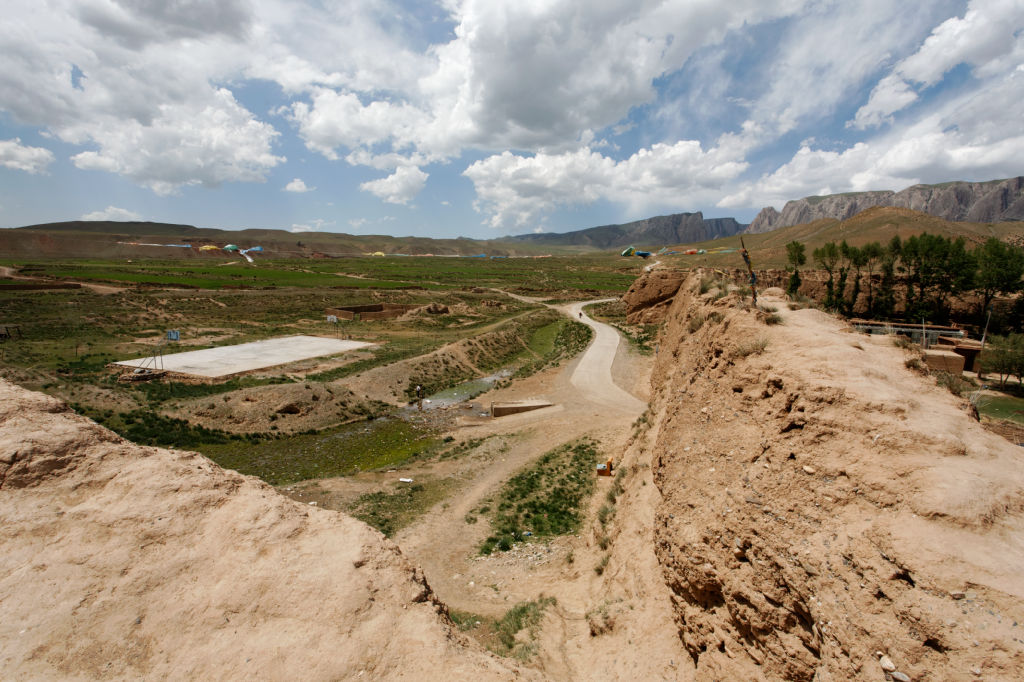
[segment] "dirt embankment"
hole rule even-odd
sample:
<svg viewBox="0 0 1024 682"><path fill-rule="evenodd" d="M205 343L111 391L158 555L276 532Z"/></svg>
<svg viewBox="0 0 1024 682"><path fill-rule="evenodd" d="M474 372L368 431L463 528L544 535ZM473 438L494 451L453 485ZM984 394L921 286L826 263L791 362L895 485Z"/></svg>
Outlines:
<svg viewBox="0 0 1024 682"><path fill-rule="evenodd" d="M921 680L1019 679L1024 657L1024 451L984 429L969 416L965 402L905 367L906 355L887 340L849 333L837 320L814 309L790 311L781 297L763 296L762 304L777 307L783 323L767 326L765 313L744 307L733 293L716 301L714 292L699 295L699 271L685 281L669 306L653 376L648 455L661 496L655 516L655 550L672 597L679 634L694 663L698 679L842 680L891 678Z"/></svg>
<svg viewBox="0 0 1024 682"><path fill-rule="evenodd" d="M283 497L257 479L223 470L195 453L138 447L70 411L62 402L0 381L0 649L0 670L10 679L290 679L298 675L309 679L438 679L444 677L506 679L525 675L510 664L474 648L456 633L420 572L392 544L371 528L342 514L302 505Z"/></svg>
<svg viewBox="0 0 1024 682"><path fill-rule="evenodd" d="M448 344L427 354L375 368L343 380L346 387L369 400L375 400L392 404L403 404L410 399L409 389L418 384L424 387L427 394L485 374L485 368L493 368L510 359L526 348L526 335L521 325L514 321L501 328Z"/></svg>

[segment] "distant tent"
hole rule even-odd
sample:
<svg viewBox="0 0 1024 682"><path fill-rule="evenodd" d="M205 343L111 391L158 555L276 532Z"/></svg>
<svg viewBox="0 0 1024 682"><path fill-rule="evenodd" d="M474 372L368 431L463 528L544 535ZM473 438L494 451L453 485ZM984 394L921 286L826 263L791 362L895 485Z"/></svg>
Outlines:
<svg viewBox="0 0 1024 682"><path fill-rule="evenodd" d="M235 252L239 251L239 247L237 245L233 244L229 244L224 247L223 248L224 251Z"/></svg>
<svg viewBox="0 0 1024 682"><path fill-rule="evenodd" d="M255 246L248 249L247 250L247 251L252 252L263 252L263 249L264 250L262 246Z"/></svg>
<svg viewBox="0 0 1024 682"><path fill-rule="evenodd" d="M385 256L385 253L381 251L377 251L372 254L372 256L382 257Z"/></svg>
<svg viewBox="0 0 1024 682"><path fill-rule="evenodd" d="M635 247L630 246L623 250L620 255L626 257L634 255L636 251Z"/></svg>
<svg viewBox="0 0 1024 682"><path fill-rule="evenodd" d="M636 256L638 256L644 259L646 259L652 255L651 252L645 251L635 250L634 252Z"/></svg>
<svg viewBox="0 0 1024 682"><path fill-rule="evenodd" d="M205 251L218 250L219 248L218 246L214 245L204 245L200 247L199 248L200 251Z"/></svg>

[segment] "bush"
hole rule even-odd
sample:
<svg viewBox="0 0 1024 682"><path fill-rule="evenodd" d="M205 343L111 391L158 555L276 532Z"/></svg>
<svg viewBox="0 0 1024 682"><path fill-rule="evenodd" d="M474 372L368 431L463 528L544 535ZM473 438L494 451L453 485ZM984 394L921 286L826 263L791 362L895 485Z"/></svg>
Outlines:
<svg viewBox="0 0 1024 682"><path fill-rule="evenodd" d="M760 337L760 338L741 343L734 349L734 355L739 358L743 358L754 354L758 354L764 351L768 345L768 341L767 337Z"/></svg>
<svg viewBox="0 0 1024 682"><path fill-rule="evenodd" d="M974 389L974 385L961 375L942 371L935 373L937 385L945 388L958 397Z"/></svg>

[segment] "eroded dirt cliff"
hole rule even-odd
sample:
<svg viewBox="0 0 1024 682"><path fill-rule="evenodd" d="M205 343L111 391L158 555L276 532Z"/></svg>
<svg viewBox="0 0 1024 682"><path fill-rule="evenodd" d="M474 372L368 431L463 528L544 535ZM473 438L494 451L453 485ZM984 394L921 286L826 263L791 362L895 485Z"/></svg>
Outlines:
<svg viewBox="0 0 1024 682"><path fill-rule="evenodd" d="M839 321L814 309L789 310L781 296L762 296L762 305L776 308L782 323L767 325L769 313L749 308L734 292L721 298L714 289L700 295L698 272L682 285L668 310L652 381L649 456L662 499L656 510L655 547L673 602L678 632L696 667L697 679L845 680L850 679L1019 679L1024 666L1024 473L1022 450L980 427L969 414L966 403L904 365L909 355L885 338L851 334Z"/></svg>
<svg viewBox="0 0 1024 682"><path fill-rule="evenodd" d="M224 470L196 453L136 446L72 412L60 401L0 381L0 668L3 679L437 679L443 677L506 679L522 676L513 666L477 649L458 636L420 572L385 538L364 524L342 514L302 505L283 497L257 479Z"/></svg>

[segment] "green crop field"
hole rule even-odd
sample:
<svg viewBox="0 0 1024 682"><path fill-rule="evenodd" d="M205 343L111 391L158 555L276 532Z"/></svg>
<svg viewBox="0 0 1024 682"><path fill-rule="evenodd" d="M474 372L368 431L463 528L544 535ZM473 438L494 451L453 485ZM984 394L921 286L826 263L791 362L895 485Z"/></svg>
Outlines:
<svg viewBox="0 0 1024 682"><path fill-rule="evenodd" d="M408 256L344 258L321 260L258 260L251 265L241 261L216 264L207 261L138 259L131 261L69 260L0 260L0 264L17 268L22 275L43 278L109 283L114 285L210 289L286 287L341 289L398 289L412 286L432 290L444 290L468 286L524 289L537 292L560 291L623 292L636 277L637 263L603 255L570 257L497 259Z"/></svg>

